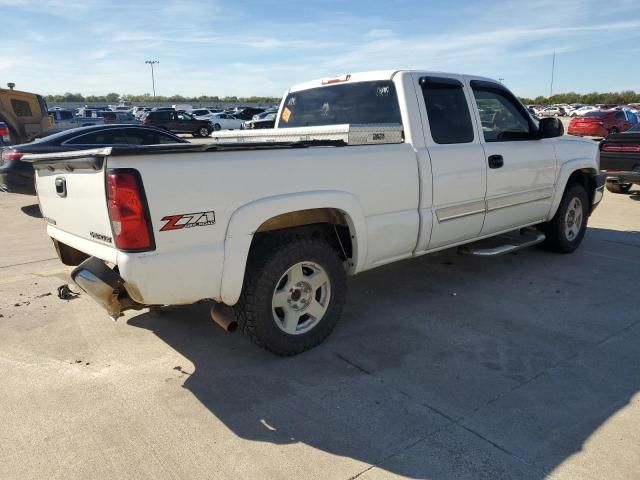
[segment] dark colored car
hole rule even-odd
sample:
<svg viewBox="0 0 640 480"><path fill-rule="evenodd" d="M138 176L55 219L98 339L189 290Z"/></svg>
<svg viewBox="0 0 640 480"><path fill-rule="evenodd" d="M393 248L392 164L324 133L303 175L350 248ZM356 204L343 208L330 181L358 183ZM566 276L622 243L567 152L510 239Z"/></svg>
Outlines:
<svg viewBox="0 0 640 480"><path fill-rule="evenodd" d="M637 117L633 122L634 119L628 116L627 112L620 110L602 110L589 112L580 117L573 117L568 128L568 134L572 135L585 136L605 137L608 135L626 131L637 123Z"/></svg>
<svg viewBox="0 0 640 480"><path fill-rule="evenodd" d="M247 107L238 110L233 113L229 113L236 118L243 120L251 120L254 115L261 113L266 110L262 108Z"/></svg>
<svg viewBox="0 0 640 480"><path fill-rule="evenodd" d="M640 125L637 125L623 133L619 133L610 135L600 143L600 167L603 174L606 175L606 187L610 192L622 194L627 193L631 188L633 184L640 185Z"/></svg>
<svg viewBox="0 0 640 480"><path fill-rule="evenodd" d="M130 125L101 125L78 128L64 131L29 143L3 149L0 159L0 191L30 194L35 194L34 179L34 173L32 165L20 160L26 153L51 153L111 146L134 146L185 143L189 142L168 132L156 128Z"/></svg>
<svg viewBox="0 0 640 480"><path fill-rule="evenodd" d="M191 133L195 137L208 137L214 129L210 121L206 120L199 120L189 114L184 112L168 111L152 111L143 116L142 121L144 125L156 127L176 133Z"/></svg>
<svg viewBox="0 0 640 480"><path fill-rule="evenodd" d="M266 115L260 114L258 118L248 121L243 124L243 129L265 129L274 128L276 119L277 112L271 112Z"/></svg>

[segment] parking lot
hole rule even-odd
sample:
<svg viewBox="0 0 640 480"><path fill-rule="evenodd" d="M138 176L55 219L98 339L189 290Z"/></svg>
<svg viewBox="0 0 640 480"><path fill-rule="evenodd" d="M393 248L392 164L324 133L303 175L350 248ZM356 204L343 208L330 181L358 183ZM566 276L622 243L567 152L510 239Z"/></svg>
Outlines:
<svg viewBox="0 0 640 480"><path fill-rule="evenodd" d="M636 186L629 195L607 194L592 219L583 245L572 255L555 255L535 248L492 259L458 256L455 249L380 268L351 279L346 313L332 336L320 347L293 358L278 358L255 347L242 335L228 335L210 321L207 305L187 306L159 314L129 313L114 324L86 294L65 302L56 298L56 288L69 280L50 243L34 197L0 193L0 359L2 423L0 430L0 478L309 478L328 479L447 478L583 478L633 479L640 477L640 321L637 289L640 245L640 192Z"/></svg>

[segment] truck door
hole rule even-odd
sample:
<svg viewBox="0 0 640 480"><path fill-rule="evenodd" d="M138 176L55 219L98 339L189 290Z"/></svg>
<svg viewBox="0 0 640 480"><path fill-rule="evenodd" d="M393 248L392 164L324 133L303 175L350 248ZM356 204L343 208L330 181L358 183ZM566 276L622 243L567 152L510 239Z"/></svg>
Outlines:
<svg viewBox="0 0 640 480"><path fill-rule="evenodd" d="M469 79L474 98L477 120L481 126L479 130L487 168L487 191L486 196L487 214L481 234L487 235L543 220L549 211L554 192L556 161L553 139L537 139L537 126L522 104L503 85L489 81Z"/></svg>
<svg viewBox="0 0 640 480"><path fill-rule="evenodd" d="M426 144L431 163L432 179L432 218L433 226L428 250L474 238L480 234L485 216L486 168L483 151L469 106L470 100L462 82L462 78L429 75L418 78L419 88L418 93Z"/></svg>

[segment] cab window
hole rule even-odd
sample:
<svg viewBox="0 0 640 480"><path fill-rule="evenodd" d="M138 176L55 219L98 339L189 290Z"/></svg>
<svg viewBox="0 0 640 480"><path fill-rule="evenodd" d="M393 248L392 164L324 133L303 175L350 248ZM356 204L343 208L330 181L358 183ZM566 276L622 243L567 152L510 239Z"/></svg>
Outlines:
<svg viewBox="0 0 640 480"><path fill-rule="evenodd" d="M422 77L420 81L432 137L435 143L442 144L469 143L474 140L473 127L469 110L462 84L455 79L432 77Z"/></svg>
<svg viewBox="0 0 640 480"><path fill-rule="evenodd" d="M498 87L494 88L482 86L482 82L471 81L471 85L479 112L485 141L490 142L527 140L534 138L534 125L529 116L525 114L524 109L510 93Z"/></svg>
<svg viewBox="0 0 640 480"><path fill-rule="evenodd" d="M29 117L33 116L31 108L28 102L22 100L12 99L11 101L12 107L17 117Z"/></svg>

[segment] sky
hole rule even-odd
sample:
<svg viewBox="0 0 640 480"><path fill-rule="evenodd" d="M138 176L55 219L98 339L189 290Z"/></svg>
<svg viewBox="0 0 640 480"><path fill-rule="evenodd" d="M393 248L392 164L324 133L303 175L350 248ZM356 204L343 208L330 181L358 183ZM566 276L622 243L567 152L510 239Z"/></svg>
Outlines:
<svg viewBox="0 0 640 480"><path fill-rule="evenodd" d="M15 81L18 89L47 94L70 92L97 95L111 92L137 94L152 93L150 69L145 60L156 60L156 91L157 95L281 96L290 85L308 80L358 71L403 68L476 74L502 80L519 96L549 95L552 57L557 52L553 92L640 90L640 1L636 0L509 0L501 1L479 0L313 0L151 0L0 0L0 85Z"/></svg>

